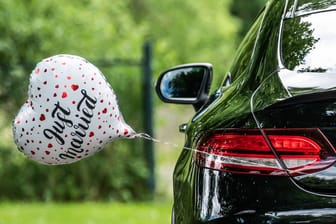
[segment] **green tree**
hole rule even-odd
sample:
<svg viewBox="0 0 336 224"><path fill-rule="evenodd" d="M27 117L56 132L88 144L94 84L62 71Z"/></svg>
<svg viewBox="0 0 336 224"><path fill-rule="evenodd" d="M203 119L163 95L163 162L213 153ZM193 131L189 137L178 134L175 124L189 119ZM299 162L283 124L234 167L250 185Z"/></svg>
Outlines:
<svg viewBox="0 0 336 224"><path fill-rule="evenodd" d="M131 57L137 59L141 57L141 46L144 35L143 27L135 23L128 12L128 5L123 1L117 1L112 4L108 1L97 0L93 1L40 1L0 0L0 27L2 31L0 37L0 76L2 81L0 88L0 102L3 113L1 119L8 118L7 122L2 122L2 130L6 130L5 137L0 144L0 177L4 179L0 184L0 198L47 199L79 200L86 199L103 199L114 198L126 200L130 198L143 198L141 190L146 188L146 169L142 154L142 147L136 147L137 141L117 142L106 147L104 151L89 159L69 166L51 167L43 166L30 161L22 156L15 148L8 133L10 129L8 125L27 97L29 75L38 61L55 54L66 53L79 55L93 62L100 60L109 60L113 58ZM134 84L130 90L129 85L131 81L139 83L138 75L130 75L139 72L133 68L120 68L112 65L107 68L101 67L118 96L126 119L134 126L141 129L141 123L136 113L131 117L131 112L140 107L138 97L141 90L141 85ZM131 104L128 99L135 99Z"/></svg>
<svg viewBox="0 0 336 224"><path fill-rule="evenodd" d="M242 23L242 25L239 32L239 37L240 35L239 42L247 32L260 11L266 2L266 0L248 0L250 1L242 0L235 0L233 1L232 2L231 7L230 9L233 15L240 19Z"/></svg>
<svg viewBox="0 0 336 224"><path fill-rule="evenodd" d="M194 1L190 0L180 1L176 0L166 1L147 0L147 4L146 17L145 23L153 25L147 32L156 41L156 54L161 58L157 58L157 67L165 68L177 64L196 62L208 62L214 64L214 86L219 83L226 71L226 67L232 60L231 55L235 48L234 42L239 26L239 21L232 18L229 9L231 1L227 0ZM140 16L137 21L142 21Z"/></svg>
<svg viewBox="0 0 336 224"><path fill-rule="evenodd" d="M29 75L38 61L55 54L64 53L79 55L94 63L100 61L110 61L116 58L141 60L141 47L146 38L154 42L154 73L157 74L164 69L182 63L202 61L213 62L219 82L230 59L239 23L229 13L230 0L193 1L189 0L182 1L126 0L111 1L103 0L63 0L53 1L25 0L0 0L0 78L1 132L0 155L0 178L7 181L0 181L0 198L14 199L18 198L47 200L51 199L68 200L101 199L140 199L145 197L147 171L143 157L142 147L138 140L117 141L106 146L104 150L93 157L71 165L57 167L40 165L30 161L17 152L15 145L11 142L10 123L21 105L25 102L27 95ZM138 67L126 67L115 64L104 66L97 64L102 70L118 96L119 104L126 121L140 133L142 128L139 94L141 96L141 74Z"/></svg>

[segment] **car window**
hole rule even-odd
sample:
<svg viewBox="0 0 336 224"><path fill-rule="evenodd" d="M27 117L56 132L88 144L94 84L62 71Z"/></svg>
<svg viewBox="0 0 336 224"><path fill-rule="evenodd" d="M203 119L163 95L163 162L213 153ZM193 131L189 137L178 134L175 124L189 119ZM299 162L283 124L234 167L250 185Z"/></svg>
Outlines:
<svg viewBox="0 0 336 224"><path fill-rule="evenodd" d="M336 11L329 11L327 12L322 12L285 20L284 23L282 41L282 59L285 67L288 69L299 72L308 72L331 73L336 72L336 58L334 55L336 51L336 44L334 40L336 39L336 31L334 28L334 21L336 21Z"/></svg>
<svg viewBox="0 0 336 224"><path fill-rule="evenodd" d="M295 15L298 16L304 15L306 14L310 14L315 11L319 11L324 10L324 11L334 9L336 8L335 2L336 4L336 0L321 0L317 1L307 0L299 0L298 2L297 0L297 5L295 9ZM296 5L294 3L294 0L292 0L292 5ZM290 11L294 8L290 8L289 12ZM291 12L288 13L291 14Z"/></svg>

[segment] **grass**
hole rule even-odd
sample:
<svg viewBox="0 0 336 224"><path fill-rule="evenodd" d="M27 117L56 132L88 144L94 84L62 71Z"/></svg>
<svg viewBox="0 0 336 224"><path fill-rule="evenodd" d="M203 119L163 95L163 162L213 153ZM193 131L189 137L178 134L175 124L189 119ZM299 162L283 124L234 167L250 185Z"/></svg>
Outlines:
<svg viewBox="0 0 336 224"><path fill-rule="evenodd" d="M75 223L82 224L100 224L111 223L134 224L148 224L155 223L166 224L170 223L171 203L166 202L162 203L154 202L156 203L95 203L91 202L83 203L24 203L2 202L0 205L0 224L19 224L23 223L28 224L71 224Z"/></svg>

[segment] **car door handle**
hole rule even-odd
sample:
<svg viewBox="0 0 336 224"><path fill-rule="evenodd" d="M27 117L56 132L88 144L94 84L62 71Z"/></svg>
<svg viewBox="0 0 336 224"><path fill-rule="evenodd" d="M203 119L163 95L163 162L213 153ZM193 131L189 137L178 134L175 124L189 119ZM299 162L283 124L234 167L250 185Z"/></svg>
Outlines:
<svg viewBox="0 0 336 224"><path fill-rule="evenodd" d="M179 128L179 132L184 133L185 133L185 132L187 128L187 123L184 123L180 125Z"/></svg>

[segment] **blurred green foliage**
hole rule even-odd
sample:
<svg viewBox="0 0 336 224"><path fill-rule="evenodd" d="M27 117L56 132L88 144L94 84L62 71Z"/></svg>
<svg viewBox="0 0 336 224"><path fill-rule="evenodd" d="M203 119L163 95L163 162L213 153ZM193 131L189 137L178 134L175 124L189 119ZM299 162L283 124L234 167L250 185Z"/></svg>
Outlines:
<svg viewBox="0 0 336 224"><path fill-rule="evenodd" d="M205 61L213 64L215 69L215 83L219 83L227 65L235 48L235 40L238 34L240 21L230 14L231 0L212 0L206 1L180 0L118 0L114 1L100 0L43 0L0 0L0 108L0 199L51 200L118 200L145 199L149 194L146 183L147 171L143 156L142 140L120 140L107 145L104 150L92 157L71 165L61 166L44 166L31 161L18 152L12 141L10 124L21 104L25 102L27 95L29 76L36 63L42 59L56 54L65 53L79 55L94 63L101 61L112 61L116 59L130 59L141 62L141 48L145 40L151 40L154 48L153 70L156 78L159 72L176 64ZM141 73L140 67L114 64L99 67L100 67L117 94L120 108L127 122L138 132L142 132Z"/></svg>
<svg viewBox="0 0 336 224"><path fill-rule="evenodd" d="M248 1L244 0L234 0L231 5L230 10L235 17L240 18L242 25L241 23L239 34L238 42L242 41L241 40L247 32L259 13L259 12L265 4L267 0L252 0Z"/></svg>

